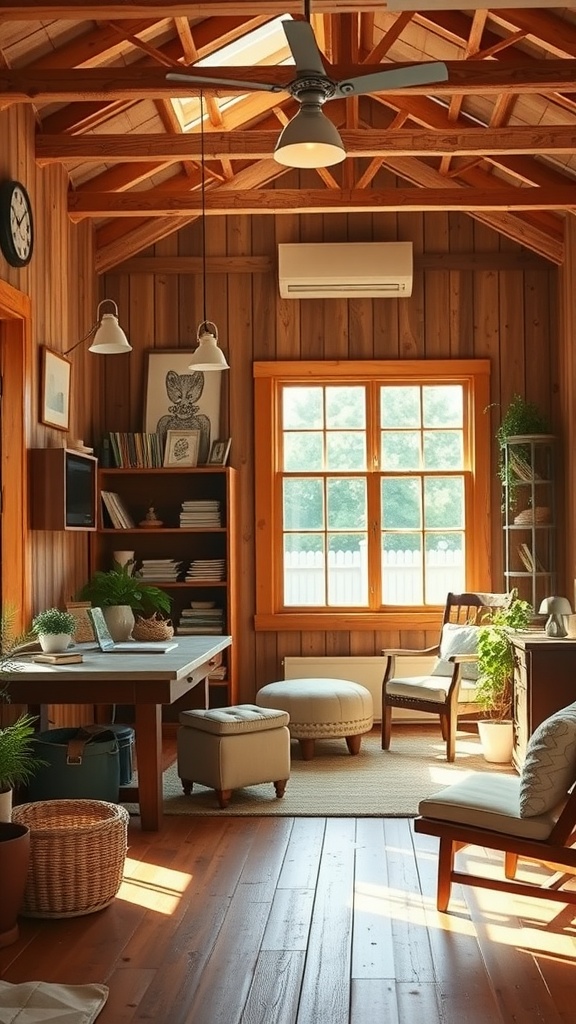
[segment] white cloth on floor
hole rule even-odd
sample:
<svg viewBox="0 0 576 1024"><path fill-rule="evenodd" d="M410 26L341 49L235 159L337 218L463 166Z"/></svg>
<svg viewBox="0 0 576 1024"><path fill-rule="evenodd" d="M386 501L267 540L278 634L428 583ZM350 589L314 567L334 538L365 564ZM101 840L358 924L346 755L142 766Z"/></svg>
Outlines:
<svg viewBox="0 0 576 1024"><path fill-rule="evenodd" d="M92 1024L105 1004L109 991L108 987L99 984L71 985L34 981L17 984L0 981L0 1024L80 1024Z"/></svg>

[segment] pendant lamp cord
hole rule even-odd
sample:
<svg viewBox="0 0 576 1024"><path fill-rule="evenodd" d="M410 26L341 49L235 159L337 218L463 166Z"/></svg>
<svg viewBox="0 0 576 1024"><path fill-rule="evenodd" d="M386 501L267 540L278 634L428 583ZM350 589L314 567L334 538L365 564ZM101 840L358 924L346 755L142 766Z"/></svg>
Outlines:
<svg viewBox="0 0 576 1024"><path fill-rule="evenodd" d="M204 95L202 89L200 92L200 108L201 122L200 126L201 144L201 205L202 215L201 219L202 241L202 268L203 280L202 284L203 290L203 321L202 328L206 330L207 316L207 283L206 260L206 216L205 193L205 160L204 137Z"/></svg>

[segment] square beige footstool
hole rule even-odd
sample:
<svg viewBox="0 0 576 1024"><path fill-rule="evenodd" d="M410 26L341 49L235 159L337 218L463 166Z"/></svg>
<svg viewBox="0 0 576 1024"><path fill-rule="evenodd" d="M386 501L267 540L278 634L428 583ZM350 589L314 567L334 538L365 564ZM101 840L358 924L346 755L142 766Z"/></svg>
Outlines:
<svg viewBox="0 0 576 1024"><path fill-rule="evenodd" d="M185 794L189 796L195 782L214 789L221 808L226 808L234 789L267 782L273 782L277 797L282 797L290 774L290 750L289 715L286 711L246 704L218 709L182 711L179 716L180 726L177 737L178 772Z"/></svg>

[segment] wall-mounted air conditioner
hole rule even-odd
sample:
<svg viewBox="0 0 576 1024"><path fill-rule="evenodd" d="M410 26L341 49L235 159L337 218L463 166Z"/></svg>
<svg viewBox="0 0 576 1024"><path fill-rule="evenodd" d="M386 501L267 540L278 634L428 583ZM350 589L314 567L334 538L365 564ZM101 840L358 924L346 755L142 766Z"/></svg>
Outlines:
<svg viewBox="0 0 576 1024"><path fill-rule="evenodd" d="M413 265L412 242L343 242L339 243L300 243L278 244L279 285L280 295L285 298L375 297L408 297L412 294Z"/></svg>

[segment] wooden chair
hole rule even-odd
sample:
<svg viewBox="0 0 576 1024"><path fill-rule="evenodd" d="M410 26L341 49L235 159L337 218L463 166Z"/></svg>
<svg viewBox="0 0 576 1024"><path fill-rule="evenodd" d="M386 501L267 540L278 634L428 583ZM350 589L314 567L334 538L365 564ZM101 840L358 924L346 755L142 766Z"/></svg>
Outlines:
<svg viewBox="0 0 576 1024"><path fill-rule="evenodd" d="M517 776L483 774L476 784L483 789L483 796L476 806L464 779L420 804L421 816L415 819L414 828L416 832L440 837L437 894L437 910L447 912L453 882L571 904L576 903L576 891L559 888L576 870L576 849L570 845L576 841L576 788L572 790L554 824L554 815L543 815L536 818L520 818L518 813L502 814L503 803L514 805L514 790L519 791L520 780ZM494 878L457 871L454 865L455 856L460 849L472 845L504 852L504 878ZM516 880L516 872L519 858L540 863L557 871L557 876L544 876L541 883ZM484 820L499 823L500 831L480 825ZM458 800L461 800L462 821L458 821ZM441 820L444 812L452 820ZM448 801L442 810L442 800L447 797ZM506 831L506 816L511 830ZM534 836L547 832L541 839ZM493 795L493 807L488 806ZM471 823L475 817L479 824Z"/></svg>
<svg viewBox="0 0 576 1024"><path fill-rule="evenodd" d="M470 644L470 630L462 650L458 650L458 638L453 634L452 652L448 661L440 659L444 626L449 623L462 626L477 626L487 621L495 610L508 607L513 595L471 592L460 594L448 593L439 641L435 646L421 650L391 649L381 651L387 659L382 687L382 749L390 748L392 708L402 708L439 715L443 738L446 742L447 762L453 762L455 758L455 742L458 715L478 710L475 694L476 670ZM405 678L396 678L396 657L429 657L435 654L437 661L432 674Z"/></svg>

